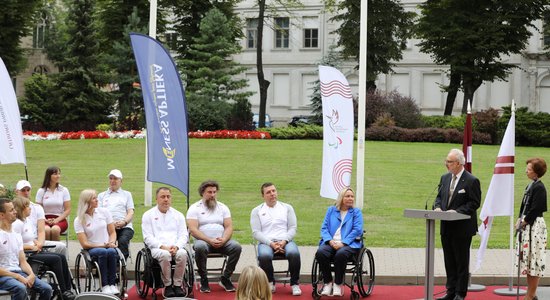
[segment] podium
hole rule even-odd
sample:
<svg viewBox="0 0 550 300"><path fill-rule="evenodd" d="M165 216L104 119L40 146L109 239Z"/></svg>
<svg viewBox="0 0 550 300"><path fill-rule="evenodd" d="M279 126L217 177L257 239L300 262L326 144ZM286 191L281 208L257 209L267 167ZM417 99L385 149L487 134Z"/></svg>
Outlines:
<svg viewBox="0 0 550 300"><path fill-rule="evenodd" d="M426 251L425 260L425 282L424 295L426 300L433 300L434 280L434 258L435 236L435 220L454 221L458 220L469 219L469 215L453 212L412 209L404 209L404 216L410 218L418 218L426 220L426 246L425 253Z"/></svg>

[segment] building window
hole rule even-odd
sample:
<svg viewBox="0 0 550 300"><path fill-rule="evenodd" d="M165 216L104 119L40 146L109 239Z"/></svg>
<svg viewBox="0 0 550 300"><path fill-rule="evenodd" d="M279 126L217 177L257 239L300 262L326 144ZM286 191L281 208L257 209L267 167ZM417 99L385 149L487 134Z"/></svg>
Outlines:
<svg viewBox="0 0 550 300"><path fill-rule="evenodd" d="M247 43L246 48L250 49L254 49L257 48L258 23L258 19L256 18L251 18L247 19L247 27L246 31Z"/></svg>
<svg viewBox="0 0 550 300"><path fill-rule="evenodd" d="M279 18L275 18L275 48L289 48L289 33L290 29L289 24L290 26L289 18L287 17L281 17Z"/></svg>
<svg viewBox="0 0 550 300"><path fill-rule="evenodd" d="M543 21L543 28L542 35L543 35L542 39L543 43L543 47L546 48L550 47L550 14L545 14Z"/></svg>
<svg viewBox="0 0 550 300"><path fill-rule="evenodd" d="M41 14L40 18L38 18L38 20L33 32L33 48L41 49L44 48L44 44L46 32L46 28L47 22L45 14Z"/></svg>
<svg viewBox="0 0 550 300"><path fill-rule="evenodd" d="M303 45L304 48L319 48L319 23L317 17L304 17L303 20L303 38L304 36Z"/></svg>
<svg viewBox="0 0 550 300"><path fill-rule="evenodd" d="M177 37L178 37L176 32L170 32L165 34L165 43L168 48L173 51L176 51L177 49Z"/></svg>
<svg viewBox="0 0 550 300"><path fill-rule="evenodd" d="M33 70L33 74L37 74L46 75L49 73L48 67L44 65L36 65Z"/></svg>

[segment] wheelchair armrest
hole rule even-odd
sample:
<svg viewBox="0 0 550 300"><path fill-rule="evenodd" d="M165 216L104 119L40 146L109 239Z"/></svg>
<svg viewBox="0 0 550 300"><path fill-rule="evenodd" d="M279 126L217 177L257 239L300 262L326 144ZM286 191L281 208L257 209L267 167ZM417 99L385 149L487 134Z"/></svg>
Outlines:
<svg viewBox="0 0 550 300"><path fill-rule="evenodd" d="M119 248L118 247L114 248L116 249L117 253L118 256L120 261L122 262L122 266L126 267L126 260L123 254Z"/></svg>
<svg viewBox="0 0 550 300"><path fill-rule="evenodd" d="M88 250L86 249L81 249L81 252L80 252L84 257L85 261L91 262L92 260L91 255L90 255Z"/></svg>

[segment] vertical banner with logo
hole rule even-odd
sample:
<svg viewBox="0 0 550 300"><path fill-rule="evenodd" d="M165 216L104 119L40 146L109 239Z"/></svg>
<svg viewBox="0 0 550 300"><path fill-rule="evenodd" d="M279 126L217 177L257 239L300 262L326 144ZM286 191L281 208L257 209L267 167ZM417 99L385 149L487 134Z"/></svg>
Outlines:
<svg viewBox="0 0 550 300"><path fill-rule="evenodd" d="M175 65L168 51L157 41L146 35L131 33L130 37L139 73L145 108L147 131L148 170L147 180L167 184L177 188L187 196L189 196L189 157L187 115L184 91Z"/></svg>
<svg viewBox="0 0 550 300"><path fill-rule="evenodd" d="M0 164L22 163L26 166L26 157L23 139L21 120L19 109L16 96L10 76L2 59L0 57Z"/></svg>
<svg viewBox="0 0 550 300"><path fill-rule="evenodd" d="M347 80L341 72L334 68L326 66L319 66L320 86L322 100L323 118L323 150L322 177L320 195L326 198L336 199L340 190L351 185L351 180L353 153L354 131L354 119L352 93Z"/></svg>

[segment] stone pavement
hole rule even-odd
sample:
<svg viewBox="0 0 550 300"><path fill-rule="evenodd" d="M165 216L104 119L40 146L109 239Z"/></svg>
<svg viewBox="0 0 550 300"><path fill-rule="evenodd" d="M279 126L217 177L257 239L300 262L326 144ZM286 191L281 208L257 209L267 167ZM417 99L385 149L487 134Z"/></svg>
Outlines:
<svg viewBox="0 0 550 300"><path fill-rule="evenodd" d="M425 252L423 248L370 248L373 254L375 262L375 275L376 284L385 285L424 285L425 257ZM512 269L512 256L508 249L487 249L482 267L472 275L472 283L486 285L508 285L511 277L516 278L517 271ZM312 264L317 246L301 246L301 283L310 282ZM243 245L243 250L234 275L236 281L237 276L245 265L256 264L256 257L253 245ZM435 252L434 272L436 285L445 285L445 273L442 249L438 248ZM135 258L139 250L143 248L143 243L131 243L131 253L132 257L128 262L129 277L133 278ZM69 241L69 264L73 269L76 255L80 249L78 241ZM471 266L474 267L477 249L473 249L471 253ZM286 268L286 261L277 261L274 268ZM550 286L550 278L541 278L541 286ZM210 259L209 265L219 263L221 259ZM525 286L525 277L522 276L521 284Z"/></svg>

